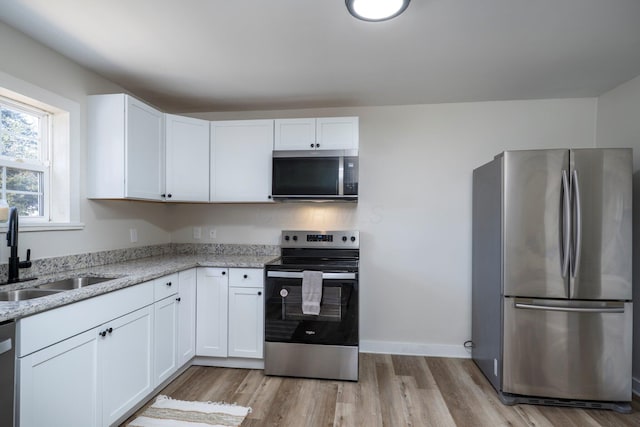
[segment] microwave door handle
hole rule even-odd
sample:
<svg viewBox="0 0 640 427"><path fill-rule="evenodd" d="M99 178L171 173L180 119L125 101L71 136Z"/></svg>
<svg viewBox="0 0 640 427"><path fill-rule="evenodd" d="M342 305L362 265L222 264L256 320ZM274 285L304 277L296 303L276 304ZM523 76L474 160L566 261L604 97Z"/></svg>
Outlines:
<svg viewBox="0 0 640 427"><path fill-rule="evenodd" d="M338 179L337 186L338 184L337 193L340 197L344 195L344 157L340 155L339 159L338 170Z"/></svg>

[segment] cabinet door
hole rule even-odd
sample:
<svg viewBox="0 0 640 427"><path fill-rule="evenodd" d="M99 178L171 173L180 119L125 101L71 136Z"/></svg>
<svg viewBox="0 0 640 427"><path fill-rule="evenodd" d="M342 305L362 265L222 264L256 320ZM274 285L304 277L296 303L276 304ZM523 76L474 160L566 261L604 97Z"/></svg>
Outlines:
<svg viewBox="0 0 640 427"><path fill-rule="evenodd" d="M162 200L161 196L164 192L164 138L163 113L127 95L126 112L126 123L125 130L126 134L125 167L126 172L125 181L126 197L133 198L156 200Z"/></svg>
<svg viewBox="0 0 640 427"><path fill-rule="evenodd" d="M274 150L314 150L316 142L316 119L312 118L305 118L301 119L279 119L275 120Z"/></svg>
<svg viewBox="0 0 640 427"><path fill-rule="evenodd" d="M177 334L178 312L178 304L176 295L172 295L154 304L154 387L158 385L167 379L178 369L177 360Z"/></svg>
<svg viewBox="0 0 640 427"><path fill-rule="evenodd" d="M219 268L198 268L197 273L196 346L196 355L201 356L227 357L227 333L228 293L228 276L227 269Z"/></svg>
<svg viewBox="0 0 640 427"><path fill-rule="evenodd" d="M316 124L316 147L320 150L357 150L359 145L359 121L358 117L333 117L331 118L318 118Z"/></svg>
<svg viewBox="0 0 640 427"><path fill-rule="evenodd" d="M165 114L166 128L166 201L200 201L205 202L209 200L209 121L175 115Z"/></svg>
<svg viewBox="0 0 640 427"><path fill-rule="evenodd" d="M264 321L263 288L229 287L229 346L228 355L234 357L259 358L263 358L263 329Z"/></svg>
<svg viewBox="0 0 640 427"><path fill-rule="evenodd" d="M228 121L211 123L211 201L248 202L268 202L271 191L271 159L273 147L273 120L253 120L249 121Z"/></svg>
<svg viewBox="0 0 640 427"><path fill-rule="evenodd" d="M188 362L195 356L196 342L196 269L190 269L179 273L178 313L178 367L182 366Z"/></svg>
<svg viewBox="0 0 640 427"><path fill-rule="evenodd" d="M60 426L101 426L100 390L98 328L85 332L19 359L18 358L19 380L19 406L18 411L19 425L23 427Z"/></svg>
<svg viewBox="0 0 640 427"><path fill-rule="evenodd" d="M103 387L103 425L110 425L152 391L153 387L152 371L153 331L153 306L148 306L104 324L102 329L109 332L99 340L101 359L101 376Z"/></svg>

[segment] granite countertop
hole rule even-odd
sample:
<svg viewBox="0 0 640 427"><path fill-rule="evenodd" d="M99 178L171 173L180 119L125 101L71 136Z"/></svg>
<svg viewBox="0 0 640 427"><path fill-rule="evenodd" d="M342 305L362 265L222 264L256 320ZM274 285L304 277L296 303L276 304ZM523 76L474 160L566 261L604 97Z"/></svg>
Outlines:
<svg viewBox="0 0 640 427"><path fill-rule="evenodd" d="M0 322L13 319L17 319L99 295L151 280L170 274L196 267L251 268L262 268L267 263L279 257L272 255L263 256L243 255L224 255L200 254L198 255L169 255L149 257L136 260L65 271L54 274L43 275L37 279L3 286L1 290L25 289L61 279L73 277L90 276L114 277L115 279L78 289L60 292L48 296L27 300L14 302L0 301Z"/></svg>

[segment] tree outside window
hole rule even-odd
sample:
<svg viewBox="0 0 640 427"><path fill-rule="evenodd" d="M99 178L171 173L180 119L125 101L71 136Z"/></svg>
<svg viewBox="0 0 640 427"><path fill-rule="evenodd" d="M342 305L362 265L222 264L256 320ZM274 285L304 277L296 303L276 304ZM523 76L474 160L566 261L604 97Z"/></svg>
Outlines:
<svg viewBox="0 0 640 427"><path fill-rule="evenodd" d="M0 98L0 198L6 199L8 204L17 208L20 216L36 218L45 218L46 211L45 196L45 182L48 172L48 113L36 109L5 98Z"/></svg>

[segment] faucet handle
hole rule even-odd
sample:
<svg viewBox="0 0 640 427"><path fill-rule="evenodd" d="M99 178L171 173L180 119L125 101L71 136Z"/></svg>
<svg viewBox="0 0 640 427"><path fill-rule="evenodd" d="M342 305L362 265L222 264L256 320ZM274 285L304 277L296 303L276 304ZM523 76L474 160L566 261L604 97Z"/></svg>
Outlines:
<svg viewBox="0 0 640 427"><path fill-rule="evenodd" d="M32 264L30 260L31 254L31 250L27 248L26 259L25 261L19 261L18 264L18 268L29 268L33 265Z"/></svg>

